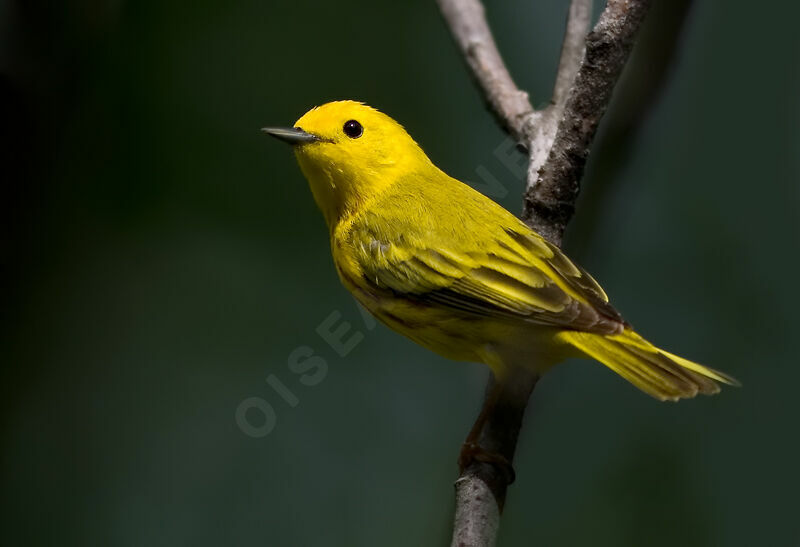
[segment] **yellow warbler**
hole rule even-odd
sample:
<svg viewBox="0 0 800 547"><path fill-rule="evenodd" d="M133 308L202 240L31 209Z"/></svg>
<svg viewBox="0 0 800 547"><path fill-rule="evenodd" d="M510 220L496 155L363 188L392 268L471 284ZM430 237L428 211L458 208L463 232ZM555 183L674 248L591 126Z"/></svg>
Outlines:
<svg viewBox="0 0 800 547"><path fill-rule="evenodd" d="M567 357L582 356L596 359L645 392L663 401L719 392L717 381L736 385L732 377L657 348L636 334L609 302L604 291L589 274L504 208L436 167L401 125L385 114L355 101L338 101L314 108L302 116L292 128L264 128L266 132L293 145L295 155L329 227L333 258L342 283L366 309L386 325L439 354L454 360L483 362L491 368L500 384L511 367L524 367L541 374Z"/></svg>

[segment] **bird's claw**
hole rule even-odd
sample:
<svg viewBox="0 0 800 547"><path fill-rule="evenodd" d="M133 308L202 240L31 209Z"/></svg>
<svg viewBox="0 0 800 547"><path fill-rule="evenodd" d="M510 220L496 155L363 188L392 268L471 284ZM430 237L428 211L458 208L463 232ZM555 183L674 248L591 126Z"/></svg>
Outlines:
<svg viewBox="0 0 800 547"><path fill-rule="evenodd" d="M458 461L460 474L463 475L465 470L474 462L478 462L490 464L499 469L504 476L508 485L512 484L515 480L516 475L513 467L511 463L506 457L499 453L486 450L476 443L470 442L465 442L462 446Z"/></svg>

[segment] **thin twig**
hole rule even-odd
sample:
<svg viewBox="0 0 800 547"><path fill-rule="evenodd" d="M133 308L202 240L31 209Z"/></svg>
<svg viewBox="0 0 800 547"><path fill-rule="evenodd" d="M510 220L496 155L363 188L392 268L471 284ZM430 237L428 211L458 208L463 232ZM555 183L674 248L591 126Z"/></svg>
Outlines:
<svg viewBox="0 0 800 547"><path fill-rule="evenodd" d="M490 109L503 129L510 133L512 137L523 145L527 145L531 128L536 114L528 98L528 94L517 87L503 61L485 17L484 8L479 0L437 0L440 9L466 62Z"/></svg>
<svg viewBox="0 0 800 547"><path fill-rule="evenodd" d="M586 36L591 26L592 0L575 0L570 3L565 34L562 46L558 70L554 87L552 101L554 105L560 106L562 110L578 71L584 54Z"/></svg>
<svg viewBox="0 0 800 547"><path fill-rule="evenodd" d="M585 37L591 21L591 0L572 0L551 105L545 111L536 111L531 106L527 94L517 88L503 62L486 21L483 7L478 0L437 0L443 15L477 83L498 121L530 154L527 189L524 201L523 219L547 239L560 245L565 227L572 215L586 158L598 124L610 100L612 91L630 52L635 34L647 10L650 0L609 0L594 29ZM456 484L456 509L452 546L494 546L507 487L513 479L505 468L486 462L475 461L464 469ZM513 459L526 404L538 378L532 373L518 369L515 379L504 384L497 403L490 409L478 440L481 450L502 456L510 465ZM487 395L493 384L490 379Z"/></svg>
<svg viewBox="0 0 800 547"><path fill-rule="evenodd" d="M549 157L569 95L584 56L586 36L591 26L592 0L571 0L566 27L551 104L541 115L539 122L535 124L527 146L530 157L528 172L528 189L539 177L539 173Z"/></svg>

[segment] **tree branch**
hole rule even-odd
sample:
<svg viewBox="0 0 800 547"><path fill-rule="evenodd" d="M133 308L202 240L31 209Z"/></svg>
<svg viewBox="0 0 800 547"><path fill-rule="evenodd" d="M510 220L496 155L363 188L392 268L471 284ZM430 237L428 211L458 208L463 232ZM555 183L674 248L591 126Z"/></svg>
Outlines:
<svg viewBox="0 0 800 547"><path fill-rule="evenodd" d="M476 460L463 470L455 485L455 514L452 547L494 546L508 485L514 480L508 469L486 462ZM538 379L536 375L524 369L516 369L509 372L512 376L501 386L502 390L497 400L490 408L490 413L483 426L477 444L486 452L501 455L511 464L513 459L527 403ZM494 378L491 374L486 391L485 409L495 384Z"/></svg>
<svg viewBox="0 0 800 547"><path fill-rule="evenodd" d="M567 224L574 212L574 205L580 189L579 183L596 129L610 101L613 89L628 58L636 34L649 6L649 0L609 0L594 29L588 35L583 59L567 99L547 161L536 173L529 169L528 188L524 200L523 220L544 237L559 245Z"/></svg>
<svg viewBox="0 0 800 547"><path fill-rule="evenodd" d="M486 21L483 7L478 0L437 0L445 20L490 108L501 126L529 152L528 184L524 199L523 221L552 242L560 246L564 230L573 213L581 178L591 142L633 45L633 40L649 5L649 0L609 0L597 23L587 37L591 19L591 0L572 0L551 104L543 111L533 110L525 92L517 88L503 62ZM502 465L476 460L465 468L456 482L456 505L452 546L475 546L494 545L507 489L514 476ZM490 379L484 404L485 419L477 443L483 452L500 456L512 464L524 412L537 378L532 372L515 370L511 379L503 384L496 403L489 407L488 402L495 380Z"/></svg>

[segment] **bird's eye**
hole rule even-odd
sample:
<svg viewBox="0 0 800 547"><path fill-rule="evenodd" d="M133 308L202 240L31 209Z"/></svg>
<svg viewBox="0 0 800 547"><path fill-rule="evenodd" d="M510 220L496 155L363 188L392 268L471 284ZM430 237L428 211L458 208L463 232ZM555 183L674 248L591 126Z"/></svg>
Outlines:
<svg viewBox="0 0 800 547"><path fill-rule="evenodd" d="M349 137L353 139L359 138L363 133L363 127L358 121L354 120L350 120L344 123L343 129L344 133Z"/></svg>

